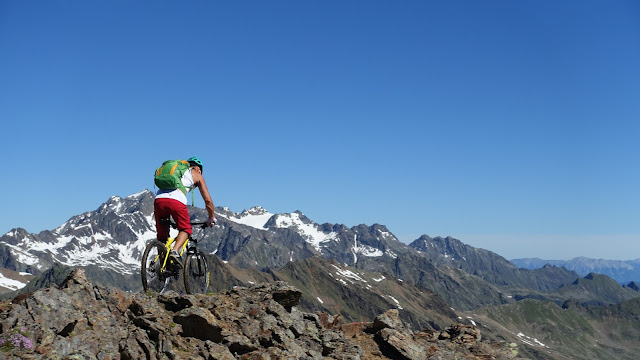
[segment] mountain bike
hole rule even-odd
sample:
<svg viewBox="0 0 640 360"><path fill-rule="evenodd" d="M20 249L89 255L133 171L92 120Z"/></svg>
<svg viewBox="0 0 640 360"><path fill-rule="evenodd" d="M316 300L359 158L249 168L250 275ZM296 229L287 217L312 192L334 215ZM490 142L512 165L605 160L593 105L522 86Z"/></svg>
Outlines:
<svg viewBox="0 0 640 360"><path fill-rule="evenodd" d="M200 293L206 293L209 285L210 277L210 273L204 253L197 249L197 240L190 235L181 248L179 252L181 259L187 254L182 267L170 260L169 254L173 246L175 239L169 236L165 243L158 240L154 240L148 243L142 256L141 273L141 277L144 291L151 290L160 294L168 288L172 279L177 280L182 275L185 290L187 294ZM177 225L168 219L163 219L159 221L167 227L167 235L171 227L177 229ZM207 227L206 222L191 222L191 226L200 226L203 228Z"/></svg>

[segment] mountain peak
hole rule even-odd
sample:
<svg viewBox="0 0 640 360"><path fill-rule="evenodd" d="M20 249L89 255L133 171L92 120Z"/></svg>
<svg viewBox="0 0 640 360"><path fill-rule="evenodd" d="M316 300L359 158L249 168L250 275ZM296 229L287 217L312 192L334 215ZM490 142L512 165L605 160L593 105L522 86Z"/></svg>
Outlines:
<svg viewBox="0 0 640 360"><path fill-rule="evenodd" d="M631 281L629 284L625 285L626 287L638 292L640 292L640 287L635 281Z"/></svg>
<svg viewBox="0 0 640 360"><path fill-rule="evenodd" d="M39 234L30 234L23 230L17 229L2 237L1 242L11 247L11 251L21 264L19 271L28 270L33 273L37 273L56 262L69 266L85 266L98 264L121 274L132 274L139 271L139 258L144 250L147 241L156 238L153 215L153 193L147 190L126 197L112 196L95 210L74 216L52 231L45 230Z"/></svg>
<svg viewBox="0 0 640 360"><path fill-rule="evenodd" d="M274 217L274 221L272 225L279 228L292 228L290 227L299 228L305 225L310 225L315 224L300 211L296 211L292 213L288 213L278 214Z"/></svg>
<svg viewBox="0 0 640 360"><path fill-rule="evenodd" d="M254 206L249 209L245 210L243 210L241 214L246 215L264 215L268 213L269 213L266 209L260 206Z"/></svg>
<svg viewBox="0 0 640 360"><path fill-rule="evenodd" d="M239 213L234 213L228 210L228 208L224 208L225 211L222 214L218 213L220 215L230 220L231 221L258 229L264 230L266 229L265 225L269 219L274 215L262 207L258 206L255 206L249 209L246 209Z"/></svg>
<svg viewBox="0 0 640 360"><path fill-rule="evenodd" d="M150 216L153 211L153 200L155 199L155 195L149 190L146 189L137 193L127 196L123 198L119 196L112 196L95 211L101 214L106 214L111 212L117 215L122 215L138 211L142 211L146 216Z"/></svg>
<svg viewBox="0 0 640 360"><path fill-rule="evenodd" d="M137 199L141 198L145 196L154 195L150 190L146 189L143 190L137 193L129 195L124 199Z"/></svg>

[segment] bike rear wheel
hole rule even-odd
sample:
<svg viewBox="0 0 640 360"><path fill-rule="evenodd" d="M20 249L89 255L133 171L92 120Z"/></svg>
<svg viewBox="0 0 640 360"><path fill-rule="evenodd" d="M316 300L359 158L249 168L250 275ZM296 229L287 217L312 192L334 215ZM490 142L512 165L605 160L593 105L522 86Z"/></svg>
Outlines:
<svg viewBox="0 0 640 360"><path fill-rule="evenodd" d="M141 273L141 278L144 290L145 291L151 290L158 293L162 291L165 286L168 276L162 270L162 265L167 253L166 245L161 242L156 240L148 244L142 256Z"/></svg>
<svg viewBox="0 0 640 360"><path fill-rule="evenodd" d="M196 293L205 294L208 288L210 279L210 274L206 258L203 253L198 251L199 252L188 254L185 261L183 272L185 289L188 294L192 294Z"/></svg>

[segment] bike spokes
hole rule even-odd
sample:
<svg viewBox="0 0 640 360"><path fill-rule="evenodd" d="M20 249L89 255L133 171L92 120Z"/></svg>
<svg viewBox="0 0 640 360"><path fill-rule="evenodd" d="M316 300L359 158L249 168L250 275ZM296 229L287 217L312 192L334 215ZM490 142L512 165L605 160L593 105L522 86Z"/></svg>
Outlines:
<svg viewBox="0 0 640 360"><path fill-rule="evenodd" d="M184 272L184 283L186 291L191 294L196 293L206 293L207 291L210 279L210 275L204 253L198 252L196 253L190 254L186 257Z"/></svg>
<svg viewBox="0 0 640 360"><path fill-rule="evenodd" d="M155 241L149 244L148 244L143 255L142 262L141 276L142 278L143 287L145 291L150 290L157 292L161 291L165 286L165 281L167 278L167 274L162 268L166 254L166 248L160 241Z"/></svg>

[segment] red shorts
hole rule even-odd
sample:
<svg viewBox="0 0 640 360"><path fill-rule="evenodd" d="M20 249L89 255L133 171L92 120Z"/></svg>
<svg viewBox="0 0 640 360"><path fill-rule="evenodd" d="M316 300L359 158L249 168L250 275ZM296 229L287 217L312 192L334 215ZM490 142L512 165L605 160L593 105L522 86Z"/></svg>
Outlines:
<svg viewBox="0 0 640 360"><path fill-rule="evenodd" d="M190 236L192 233L192 228L190 222L190 217L186 206L179 201L167 198L160 198L155 200L154 205L154 211L156 224L157 236L158 240L165 241L169 235L167 232L167 226L160 223L160 219L173 218L177 226L179 231L187 232Z"/></svg>

